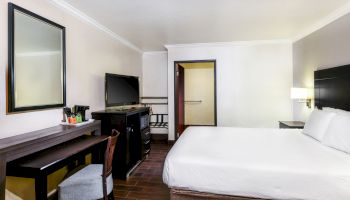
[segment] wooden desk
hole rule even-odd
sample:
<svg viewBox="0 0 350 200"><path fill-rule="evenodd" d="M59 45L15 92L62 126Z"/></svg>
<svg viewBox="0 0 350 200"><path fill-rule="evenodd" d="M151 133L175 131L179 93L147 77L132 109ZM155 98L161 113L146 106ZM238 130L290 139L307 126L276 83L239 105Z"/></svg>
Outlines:
<svg viewBox="0 0 350 200"><path fill-rule="evenodd" d="M95 163L102 163L103 159L103 149L105 149L108 136L93 136L85 135L69 141L41 151L24 157L13 161L8 163L7 175L10 176L22 177L31 178L35 178L35 195L37 200L47 200L47 176L52 173L80 158L85 158L86 154L93 153L95 160L92 161Z"/></svg>
<svg viewBox="0 0 350 200"><path fill-rule="evenodd" d="M0 139L0 200L5 200L5 192L6 170L6 164L11 161L37 152L54 146L73 139L83 135L87 133L92 133L92 135L101 135L101 122L97 120L92 123L85 125L77 127L69 126L64 126L60 125L53 127L36 131L31 132L6 138Z"/></svg>

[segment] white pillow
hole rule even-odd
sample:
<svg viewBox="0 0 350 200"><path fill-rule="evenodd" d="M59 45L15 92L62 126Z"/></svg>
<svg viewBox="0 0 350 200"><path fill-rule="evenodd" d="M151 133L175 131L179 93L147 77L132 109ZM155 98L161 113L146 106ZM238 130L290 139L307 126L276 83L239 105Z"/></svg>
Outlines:
<svg viewBox="0 0 350 200"><path fill-rule="evenodd" d="M342 151L350 153L350 113L343 113L341 114L337 114L331 121L326 132L322 141L322 143L326 145Z"/></svg>
<svg viewBox="0 0 350 200"><path fill-rule="evenodd" d="M317 140L321 141L323 138L326 132L331 120L336 116L336 114L332 112L323 111L321 110L315 109L311 114L304 127L303 132L303 133L312 137Z"/></svg>

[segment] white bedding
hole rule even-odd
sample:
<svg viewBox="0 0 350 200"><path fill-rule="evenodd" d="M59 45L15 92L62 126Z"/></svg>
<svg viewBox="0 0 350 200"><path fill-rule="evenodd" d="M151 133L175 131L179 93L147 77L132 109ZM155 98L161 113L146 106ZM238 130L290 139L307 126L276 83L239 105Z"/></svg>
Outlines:
<svg viewBox="0 0 350 200"><path fill-rule="evenodd" d="M222 127L189 127L178 140L168 154L164 164L163 179L170 188L178 188L211 193L274 199L302 199L325 200L350 200L350 155L323 145L319 142L308 136L301 134L301 130L295 129L257 129Z"/></svg>

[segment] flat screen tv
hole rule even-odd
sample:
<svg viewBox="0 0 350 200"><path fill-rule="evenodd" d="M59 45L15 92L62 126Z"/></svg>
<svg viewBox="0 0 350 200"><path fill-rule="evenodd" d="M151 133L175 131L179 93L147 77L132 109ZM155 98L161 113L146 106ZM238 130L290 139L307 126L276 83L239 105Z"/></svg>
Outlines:
<svg viewBox="0 0 350 200"><path fill-rule="evenodd" d="M105 78L105 101L106 107L118 106L127 105L139 104L139 81L138 77L121 75L106 73Z"/></svg>

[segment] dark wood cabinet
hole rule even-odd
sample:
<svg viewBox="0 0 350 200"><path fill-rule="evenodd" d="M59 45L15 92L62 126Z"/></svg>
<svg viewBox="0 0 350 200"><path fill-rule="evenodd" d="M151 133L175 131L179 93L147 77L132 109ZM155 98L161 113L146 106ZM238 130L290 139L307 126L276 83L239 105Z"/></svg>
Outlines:
<svg viewBox="0 0 350 200"><path fill-rule="evenodd" d="M94 112L92 114L92 118L95 119L101 120L101 133L108 135L111 133L112 129L116 129L121 133L118 139L114 155L113 164L113 177L118 178L124 179L128 177L135 167L139 165L142 160L149 154L151 148L150 143L149 111L149 107L135 107L137 108L125 109L121 110L117 109L106 110Z"/></svg>

